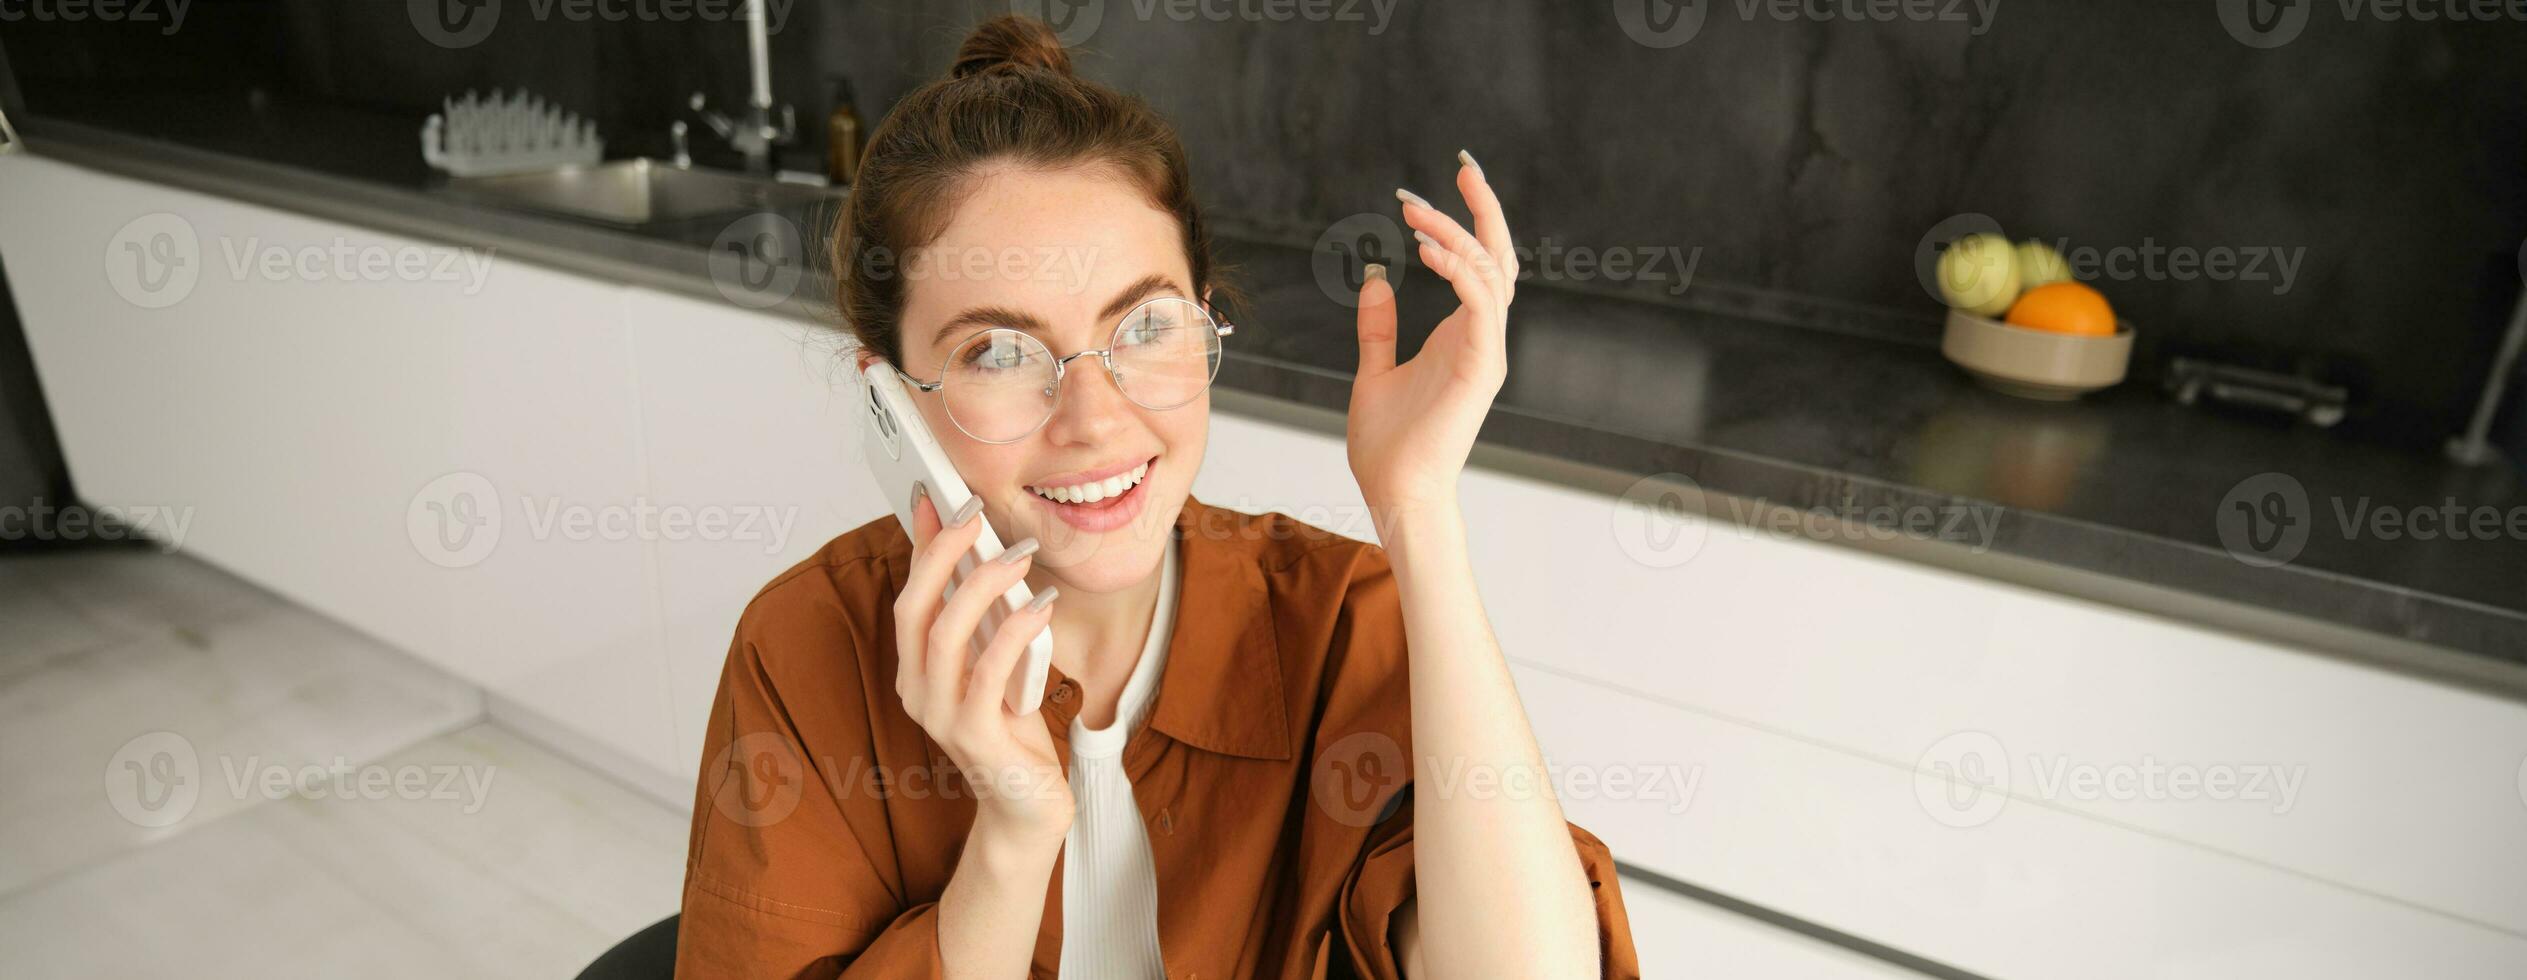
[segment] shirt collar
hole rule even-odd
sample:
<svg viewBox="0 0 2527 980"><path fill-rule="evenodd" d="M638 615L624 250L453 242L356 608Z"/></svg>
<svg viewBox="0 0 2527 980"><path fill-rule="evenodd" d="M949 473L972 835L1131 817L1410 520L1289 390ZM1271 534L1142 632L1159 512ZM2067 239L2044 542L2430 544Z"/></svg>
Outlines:
<svg viewBox="0 0 2527 980"><path fill-rule="evenodd" d="M1177 614L1156 701L1149 718L1151 727L1187 744L1215 752L1257 759L1286 760L1292 757L1288 712L1272 608L1272 593L1262 568L1262 534L1251 526L1252 516L1202 503L1189 493L1176 521L1181 572Z"/></svg>
<svg viewBox="0 0 2527 980"><path fill-rule="evenodd" d="M1180 742L1209 751L1255 759L1289 760L1294 754L1270 589L1263 567L1262 544L1270 538L1249 514L1203 503L1189 494L1175 521L1179 570L1176 615L1148 726ZM1040 708L1066 768L1070 760L1070 725L1078 710L1076 698L1063 696L1059 689L1068 679L1058 666L1048 670L1046 697ZM898 561L909 564L909 538L900 542ZM896 571L899 589L907 571L900 564ZM1136 750L1126 747L1127 767Z"/></svg>

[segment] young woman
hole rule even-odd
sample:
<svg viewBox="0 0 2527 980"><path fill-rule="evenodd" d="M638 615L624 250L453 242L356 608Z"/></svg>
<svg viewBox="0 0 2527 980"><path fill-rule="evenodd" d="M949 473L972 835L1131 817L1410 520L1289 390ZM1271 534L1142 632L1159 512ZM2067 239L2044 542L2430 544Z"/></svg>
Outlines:
<svg viewBox="0 0 2527 980"><path fill-rule="evenodd" d="M1384 548L1272 516L1209 507L1188 494L1206 449L1210 385L1228 327L1211 303L1219 286L1177 135L1144 103L1078 77L1043 23L1005 16L975 30L949 76L908 95L876 133L835 245L842 304L864 366L881 359L919 388L913 397L1015 560L990 563L948 598L950 569L981 523L919 503L910 537L890 515L844 535L764 588L742 617L718 694L701 772L680 935L681 977L1637 977L1613 863L1599 840L1564 821L1475 587L1455 485L1505 371L1504 332L1517 267L1499 203L1470 155L1457 175L1472 230L1406 192L1398 195L1425 264L1450 281L1461 303L1410 362L1395 363L1395 297L1375 268L1359 297L1360 364L1349 414L1348 457ZM1056 652L1044 708L1021 716L1000 695L1026 640L1049 627ZM966 661L986 601L1023 577L1042 601L1002 625L978 660Z"/></svg>

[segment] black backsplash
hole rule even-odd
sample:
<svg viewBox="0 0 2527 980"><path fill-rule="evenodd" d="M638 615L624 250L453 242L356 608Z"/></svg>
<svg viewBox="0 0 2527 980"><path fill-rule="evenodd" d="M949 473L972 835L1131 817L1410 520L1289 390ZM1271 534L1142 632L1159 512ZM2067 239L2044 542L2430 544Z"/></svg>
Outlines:
<svg viewBox="0 0 2527 980"><path fill-rule="evenodd" d="M1082 72L1146 96L1178 123L1191 147L1202 197L1226 223L1303 243L1346 215L1390 211L1397 184L1445 201L1456 149L1472 149L1502 191L1522 244L1694 256L1692 290L1755 292L1911 343L1934 342L1939 310L1914 269L1925 235L1955 214L1987 214L2009 232L2091 250L2234 249L2238 275L2110 275L2098 284L2140 332L2144 376L2176 354L2198 354L2323 375L2357 392L2356 432L2423 447L2462 427L2527 268L2527 22L2389 22L2316 3L2293 41L2270 50L2251 47L2222 24L2222 1L2105 3L2092 0L1937 0L1924 6L1710 0L1689 42L1660 48L1652 31L1689 6L1659 0L1529 3L1217 0L774 2L774 85L804 130L789 165L816 170L833 75L848 74L871 126L900 94L940 74L968 25L1013 6L1064 14ZM598 119L616 155L664 153L666 128L693 90L733 105L745 88L744 30L737 22L576 19L573 0L501 0L499 25L477 45L454 49L430 41L401 0L195 0L179 32L141 24L0 24L36 112L58 86L226 85L422 117L447 93L523 85ZM1870 9L1922 9L1959 19L1873 22ZM676 0L598 0L593 10L677 9ZM697 124L696 155L727 161ZM1803 10L1860 11L1862 16L1818 21Z"/></svg>

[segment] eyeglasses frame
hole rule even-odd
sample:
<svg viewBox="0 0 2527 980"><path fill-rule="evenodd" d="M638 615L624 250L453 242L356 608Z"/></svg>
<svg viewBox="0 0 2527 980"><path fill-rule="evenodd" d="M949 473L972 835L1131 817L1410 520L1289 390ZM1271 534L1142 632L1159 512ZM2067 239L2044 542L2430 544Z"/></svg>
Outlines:
<svg viewBox="0 0 2527 980"><path fill-rule="evenodd" d="M1051 359L1055 369L1053 402L1042 419L1026 432L1006 440L985 439L971 432L949 411L949 419L968 437L987 444L1006 445L1023 440L1037 432L1058 413L1065 387L1067 362L1091 354L1097 355L1111 378L1115 374L1110 354L1121 331L1134 317L1150 307L1163 302L1181 302L1196 307L1212 322L1215 335L1223 338L1234 334L1235 324L1203 304L1180 296L1152 296L1120 316L1108 338L1108 346L1098 349L1086 349ZM911 387L925 393L938 393L947 385L947 372L944 364L937 381L925 381L890 363L890 367ZM1008 327L991 327L968 338L950 350L951 362L956 351L993 330L1008 330L1035 341L1050 350L1040 339ZM1125 397L1149 411L1170 411L1182 404L1165 409L1150 408L1131 398L1127 390ZM1211 378L1206 378L1204 392L1216 379L1217 365L1213 365Z"/></svg>

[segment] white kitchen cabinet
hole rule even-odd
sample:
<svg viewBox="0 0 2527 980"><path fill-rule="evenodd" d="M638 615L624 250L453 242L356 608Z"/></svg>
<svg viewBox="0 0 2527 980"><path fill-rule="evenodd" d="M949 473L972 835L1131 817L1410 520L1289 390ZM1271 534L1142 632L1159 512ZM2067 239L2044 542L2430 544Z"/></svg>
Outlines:
<svg viewBox="0 0 2527 980"><path fill-rule="evenodd" d="M653 541L670 696L673 704L676 779L689 784L699 761L704 728L738 616L752 596L778 574L835 537L884 513L884 505L860 461L854 385L831 331L722 304L632 288L626 307L639 383L639 420L647 491L660 505L729 516L726 533L696 533Z"/></svg>
<svg viewBox="0 0 2527 980"><path fill-rule="evenodd" d="M1641 517L1601 495L1478 469L1462 485L1487 604L1547 753L1565 770L1565 807L1631 864L1988 976L2517 976L2527 950L2527 706L2275 645L1845 548L1763 536L1693 517L1657 526L1699 546L1641 560ZM755 589L832 536L884 513L858 463L851 386L829 334L794 321L498 259L480 281L330 281L234 272L227 251L316 246L427 252L440 246L20 157L0 158L0 243L74 476L91 503L190 507L185 549L446 667L592 746L640 786L689 787L730 630ZM1280 511L1366 539L1371 533L1336 436L1217 411L1196 494L1224 507ZM1874 977L1884 970L1634 887L1638 934L1654 975L1696 969ZM2106 781L2148 767L2297 774L2288 799L2208 800L2115 791ZM156 247L151 215L174 215L195 238L195 280L178 303L129 302L128 245ZM622 522L683 513L685 533Z"/></svg>
<svg viewBox="0 0 2527 980"><path fill-rule="evenodd" d="M493 256L478 275L460 264L436 280L450 248L21 156L0 158L0 246L65 452L81 495L93 505L169 507L191 515L184 550L388 641L651 766L674 766L652 568L640 539L610 534L593 519L631 504L640 487L634 395L620 288ZM421 263L417 282L390 272L408 254ZM150 291L147 270L191 270ZM383 276L363 272L371 254L389 264ZM352 280L340 277L333 256L349 255Z"/></svg>

